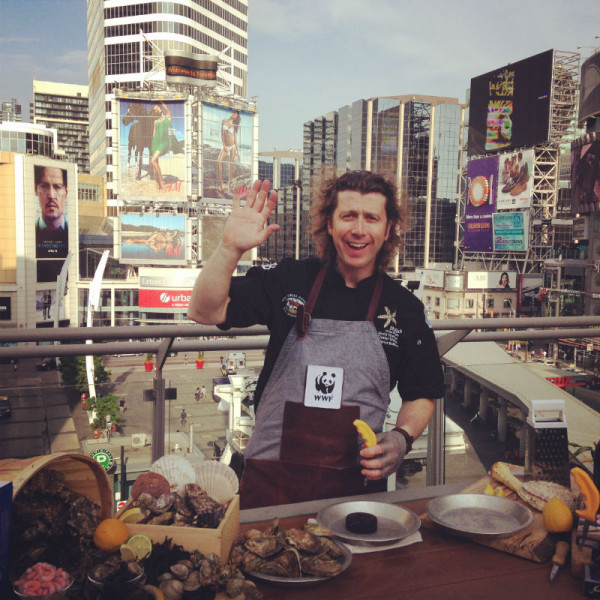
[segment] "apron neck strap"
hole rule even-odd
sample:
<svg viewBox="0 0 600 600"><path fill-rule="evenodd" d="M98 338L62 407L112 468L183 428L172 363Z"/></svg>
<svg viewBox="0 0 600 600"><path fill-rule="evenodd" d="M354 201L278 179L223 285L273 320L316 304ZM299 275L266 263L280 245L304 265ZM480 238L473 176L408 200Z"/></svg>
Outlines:
<svg viewBox="0 0 600 600"><path fill-rule="evenodd" d="M298 339L302 340L305 336L311 321L311 315L329 267L329 263L325 263L321 268L313 284L306 304L299 306L296 317L296 327ZM381 295L383 286L383 274L381 270L378 270L374 291L371 299L366 317L366 321L374 322L375 314L377 309Z"/></svg>

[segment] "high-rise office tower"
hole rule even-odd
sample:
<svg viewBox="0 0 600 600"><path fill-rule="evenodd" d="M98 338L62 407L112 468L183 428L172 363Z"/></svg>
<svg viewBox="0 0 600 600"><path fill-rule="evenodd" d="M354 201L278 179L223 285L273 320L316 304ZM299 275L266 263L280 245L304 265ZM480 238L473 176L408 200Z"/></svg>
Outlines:
<svg viewBox="0 0 600 600"><path fill-rule="evenodd" d="M1 103L0 122L18 122L22 121L22 115L21 106L18 102L16 98L11 98L11 101L4 101Z"/></svg>
<svg viewBox="0 0 600 600"><path fill-rule="evenodd" d="M410 215L409 228L404 237L404 247L399 257L399 268L426 268L433 263L453 262L455 218L459 191L460 128L462 108L457 99L431 96L406 95L359 100L323 117L304 124L303 201L315 195L323 178L355 169L364 169L379 172L395 182L407 199Z"/></svg>
<svg viewBox="0 0 600 600"><path fill-rule="evenodd" d="M92 174L106 176L108 206L115 197L112 187L113 166L109 150L113 145L111 138L112 118L110 102L114 88L122 90L150 89L157 80L160 69L156 59L165 50L202 55L216 55L225 66L219 70L218 77L220 82L228 85L234 96L247 98L247 82L248 0L174 0L167 2L132 2L125 0L88 0L87 4L89 97L90 101L90 169Z"/></svg>
<svg viewBox="0 0 600 600"><path fill-rule="evenodd" d="M33 100L31 104L30 116L33 123L44 125L57 131L58 143L58 148L64 152L68 161L76 163L80 173L89 173L88 115L88 86L33 80Z"/></svg>

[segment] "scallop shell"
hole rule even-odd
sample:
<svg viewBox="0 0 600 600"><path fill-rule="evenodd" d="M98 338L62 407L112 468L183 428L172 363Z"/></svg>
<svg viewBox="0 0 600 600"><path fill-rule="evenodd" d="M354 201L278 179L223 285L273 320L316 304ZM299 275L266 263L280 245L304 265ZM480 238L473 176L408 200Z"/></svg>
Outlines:
<svg viewBox="0 0 600 600"><path fill-rule="evenodd" d="M192 465L187 459L176 455L169 454L160 458L152 464L149 470L163 475L169 482L171 491L182 492L185 485L196 481L196 474Z"/></svg>
<svg viewBox="0 0 600 600"><path fill-rule="evenodd" d="M196 476L196 483L206 491L208 495L220 504L225 504L237 494L239 487L239 480L234 470L226 464L216 461L210 460L206 460L193 464Z"/></svg>

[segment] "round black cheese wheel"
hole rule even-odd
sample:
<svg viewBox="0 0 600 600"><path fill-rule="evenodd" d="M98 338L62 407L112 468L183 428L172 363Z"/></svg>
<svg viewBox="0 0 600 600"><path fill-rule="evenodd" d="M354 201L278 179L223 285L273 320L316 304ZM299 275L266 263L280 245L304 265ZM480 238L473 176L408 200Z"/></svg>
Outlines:
<svg viewBox="0 0 600 600"><path fill-rule="evenodd" d="M361 512L354 512L347 515L345 523L346 529L352 533L363 534L367 534L374 533L377 529L377 517L371 513Z"/></svg>

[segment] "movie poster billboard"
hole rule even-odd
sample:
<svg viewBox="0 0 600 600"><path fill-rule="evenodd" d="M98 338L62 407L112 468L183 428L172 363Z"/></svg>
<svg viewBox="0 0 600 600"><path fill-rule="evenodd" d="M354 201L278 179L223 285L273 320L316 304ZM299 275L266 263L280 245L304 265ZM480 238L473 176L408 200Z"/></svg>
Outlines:
<svg viewBox="0 0 600 600"><path fill-rule="evenodd" d="M465 206L464 251L492 252L493 248L492 229L492 215L496 209L496 200L498 168L498 155L468 162L467 169L468 186Z"/></svg>
<svg viewBox="0 0 600 600"><path fill-rule="evenodd" d="M494 213L493 218L493 230L494 250L511 251L526 251L528 247L528 236L529 214L526 212L506 212L504 213Z"/></svg>
<svg viewBox="0 0 600 600"><path fill-rule="evenodd" d="M468 155L482 154L542 143L548 140L550 117L550 97L552 78L554 50L550 50L508 65L471 79L469 118Z"/></svg>
<svg viewBox="0 0 600 600"><path fill-rule="evenodd" d="M583 214L598 211L600 207L600 142L593 137L591 142L580 140L572 144L571 162L572 212Z"/></svg>
<svg viewBox="0 0 600 600"><path fill-rule="evenodd" d="M36 322L40 322L55 321L55 312L57 308L56 288L36 291L35 306ZM61 312L58 316L59 319L65 319L65 307L63 302L61 305Z"/></svg>
<svg viewBox="0 0 600 600"><path fill-rule="evenodd" d="M66 258L68 251L68 200L69 186L67 169L51 166L34 165L34 180L33 185L37 201L35 205L35 224L36 258L53 259ZM77 182L72 182L75 187ZM74 192L76 197L76 186Z"/></svg>
<svg viewBox="0 0 600 600"><path fill-rule="evenodd" d="M525 150L511 153L504 153L499 155L498 188L496 203L498 210L512 210L530 207L532 198L534 158L534 150Z"/></svg>
<svg viewBox="0 0 600 600"><path fill-rule="evenodd" d="M157 197L164 199L184 199L186 195L185 114L185 101L158 100L148 101L136 99L119 99L119 155L120 195L125 199L147 199Z"/></svg>
<svg viewBox="0 0 600 600"><path fill-rule="evenodd" d="M232 199L234 194L246 195L252 184L252 129L254 113L234 108L203 103L202 108L203 179L203 197L207 199Z"/></svg>
<svg viewBox="0 0 600 600"><path fill-rule="evenodd" d="M185 264L186 244L186 217L182 215L148 214L126 214L121 214L121 262L127 264Z"/></svg>

